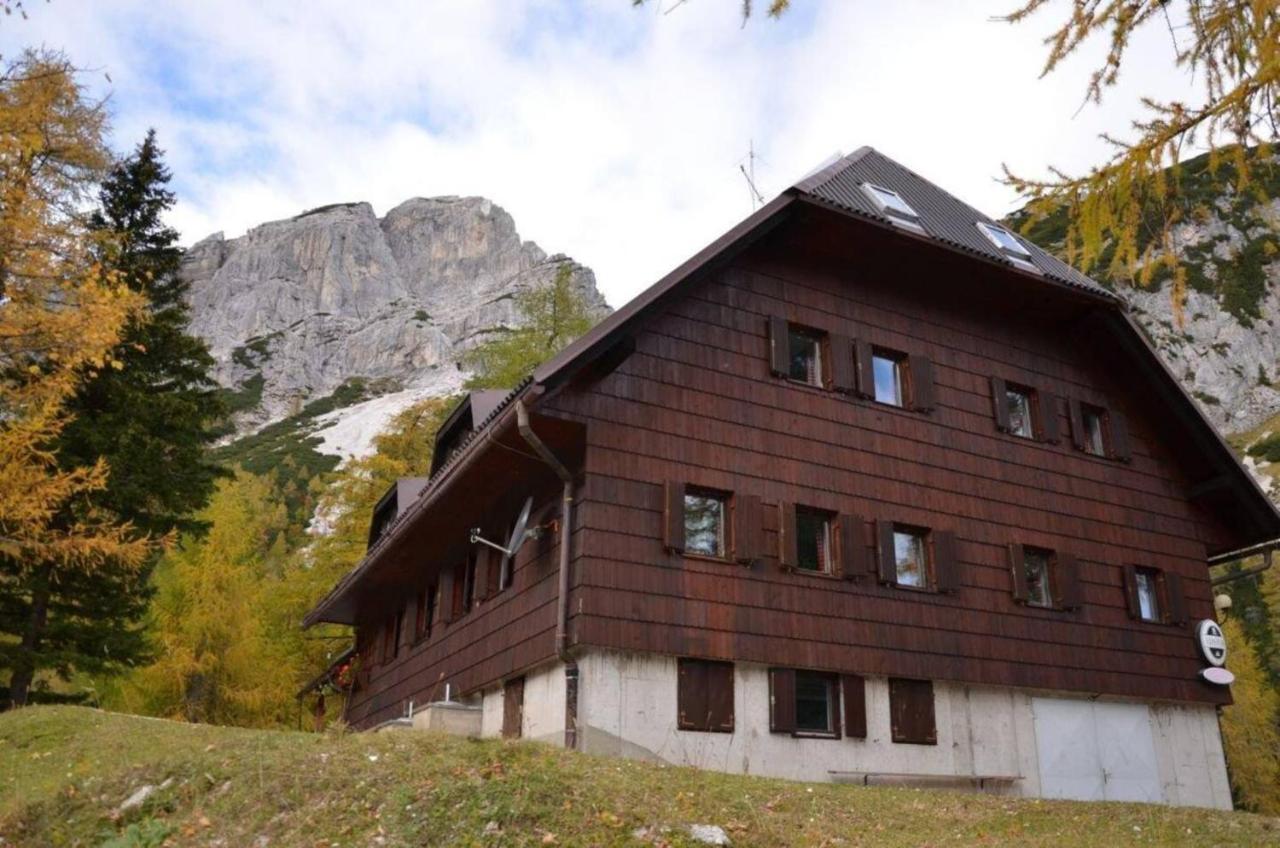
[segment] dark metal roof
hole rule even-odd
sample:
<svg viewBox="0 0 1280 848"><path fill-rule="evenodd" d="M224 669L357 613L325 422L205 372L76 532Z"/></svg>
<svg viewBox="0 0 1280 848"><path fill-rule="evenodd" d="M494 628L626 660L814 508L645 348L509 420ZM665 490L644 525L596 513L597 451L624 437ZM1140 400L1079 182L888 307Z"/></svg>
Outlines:
<svg viewBox="0 0 1280 848"><path fill-rule="evenodd" d="M977 228L978 222L1000 226L998 222L969 206L926 179L869 147L864 147L802 180L793 190L846 211L892 225L894 221L875 205L861 187L868 182L895 191L919 214L919 222L926 235L960 251L981 256L1011 267L1018 267ZM1031 254L1030 261L1046 278L1096 294L1113 297L1111 292L1082 273L1023 238L1018 238Z"/></svg>

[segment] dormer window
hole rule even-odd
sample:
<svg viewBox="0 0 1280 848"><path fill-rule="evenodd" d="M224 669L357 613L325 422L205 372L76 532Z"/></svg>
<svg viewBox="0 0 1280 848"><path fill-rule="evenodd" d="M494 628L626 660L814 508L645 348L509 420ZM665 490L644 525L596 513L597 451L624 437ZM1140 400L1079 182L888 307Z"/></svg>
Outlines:
<svg viewBox="0 0 1280 848"><path fill-rule="evenodd" d="M868 182L862 184L863 190L880 211L892 217L901 218L913 223L918 223L919 216L913 208L895 191Z"/></svg>
<svg viewBox="0 0 1280 848"><path fill-rule="evenodd" d="M1030 251L1008 230L1000 226L984 222L977 222L977 226L992 243L1004 253L1014 258L1020 258L1024 260L1029 260L1031 256Z"/></svg>

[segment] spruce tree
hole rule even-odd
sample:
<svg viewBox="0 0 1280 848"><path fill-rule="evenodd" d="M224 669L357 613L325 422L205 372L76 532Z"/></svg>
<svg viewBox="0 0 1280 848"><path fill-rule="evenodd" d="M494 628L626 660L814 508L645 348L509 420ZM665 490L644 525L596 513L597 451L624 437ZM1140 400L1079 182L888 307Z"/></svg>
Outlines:
<svg viewBox="0 0 1280 848"><path fill-rule="evenodd" d="M104 462L108 470L106 485L88 495L86 507L131 525L137 535L157 538L200 529L192 516L209 501L219 470L206 458L221 405L210 371L213 364L205 343L187 333L186 285L179 275L181 256L177 232L164 224L163 215L175 201L153 131L133 152L113 167L100 187L98 209L90 216L89 229L98 236L98 261L128 288L149 301L144 314L126 324L113 355L118 366L98 371L67 403L72 418L56 442L58 465L71 469ZM0 608L0 631L25 631L24 654L14 666L10 689L13 704L25 704L34 675L43 670L65 676L74 671L97 673L115 671L143 659L147 650L140 623L149 597L148 569L113 568L109 563L92 571L70 571L49 565L29 572L31 579ZM58 520L73 525L78 516L68 509Z"/></svg>

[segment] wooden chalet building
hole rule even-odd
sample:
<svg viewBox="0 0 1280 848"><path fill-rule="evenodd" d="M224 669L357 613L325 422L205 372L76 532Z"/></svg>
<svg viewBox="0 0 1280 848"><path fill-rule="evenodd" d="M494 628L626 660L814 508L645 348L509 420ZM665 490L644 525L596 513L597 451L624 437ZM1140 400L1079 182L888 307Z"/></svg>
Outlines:
<svg viewBox="0 0 1280 848"><path fill-rule="evenodd" d="M1194 624L1214 616L1208 564L1280 538L1280 516L1159 359L1114 294L878 152L866 147L802 180L597 326L508 394L473 394L440 432L430 479L398 485L379 507L367 556L306 618L355 626L360 667L345 718L359 728L373 727L446 699L472 733L538 738L588 751L807 780L962 784L1027 796L1123 799L1230 808L1217 714L1230 689L1207 682ZM537 530L511 561L471 537L472 527L501 544L528 496Z"/></svg>

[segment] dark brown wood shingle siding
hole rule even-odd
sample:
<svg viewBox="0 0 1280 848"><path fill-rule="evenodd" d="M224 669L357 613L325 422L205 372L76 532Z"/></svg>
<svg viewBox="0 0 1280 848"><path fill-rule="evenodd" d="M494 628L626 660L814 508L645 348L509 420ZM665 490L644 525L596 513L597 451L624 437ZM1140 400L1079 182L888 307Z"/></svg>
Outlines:
<svg viewBox="0 0 1280 848"><path fill-rule="evenodd" d="M1225 695L1198 682L1195 649L1186 628L1133 622L1126 613L1120 570L1125 562L1149 564L1181 575L1190 620L1211 615L1205 543L1222 538L1223 529L1186 499L1188 482L1137 410L1128 410L1132 462L1086 456L1066 445L1019 439L998 431L992 414L991 377L998 375L1050 394L1120 410L1127 405L1122 381L1085 355L1064 322L947 297L930 299L856 269L841 274L760 252L691 287L636 335L635 351L617 371L583 391L566 390L551 402L554 412L587 423L588 450L579 508L587 535L575 573L574 628L577 644L764 663L773 666L1220 703ZM859 554L875 557L875 521L897 522L955 534L954 593L919 592L878 585L872 570L838 582L778 569L780 503L795 503L861 517ZM932 411L899 410L771 375L769 316L926 357L932 362ZM763 504L762 559L752 568L695 560L663 550L663 484L665 479L760 497ZM1008 546L1012 541L1073 554L1080 610L1030 609L1013 601ZM1067 426L1066 404L1056 400L1045 408L1059 431Z"/></svg>

